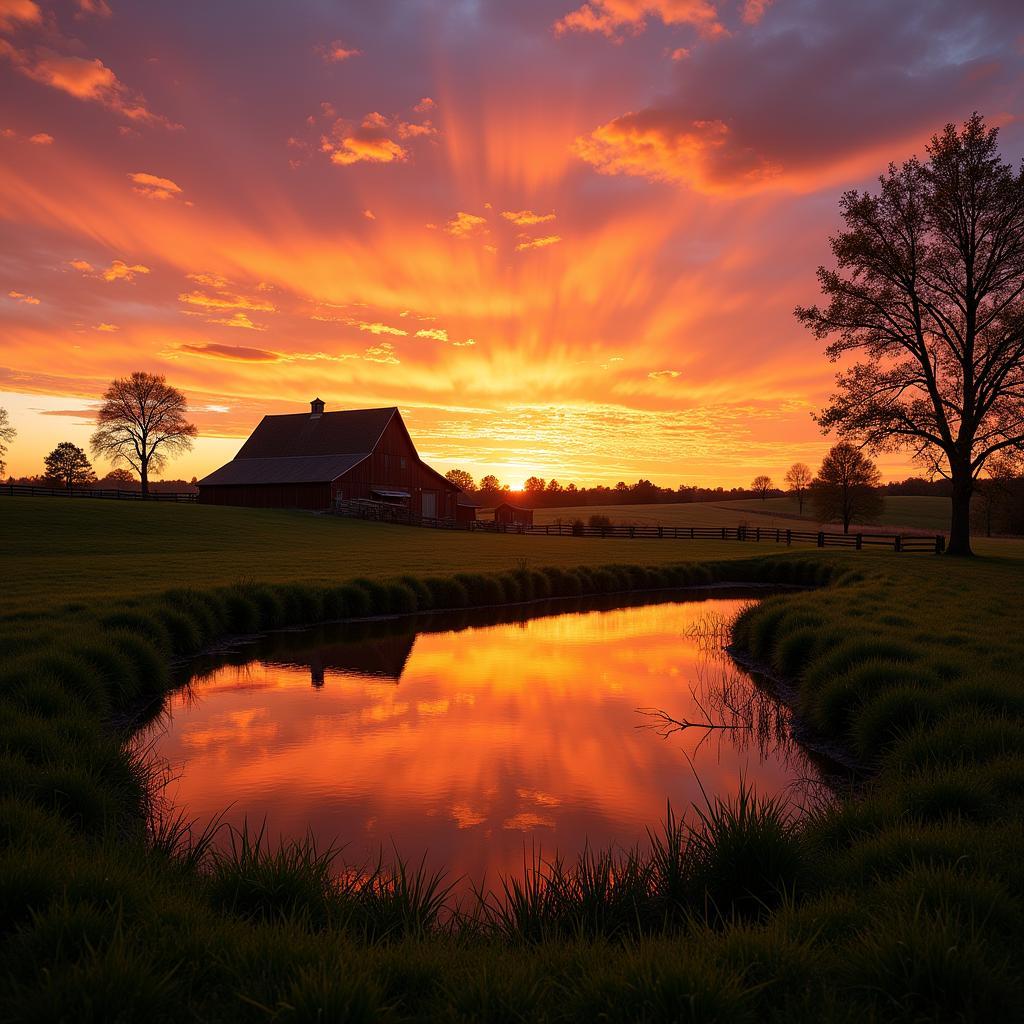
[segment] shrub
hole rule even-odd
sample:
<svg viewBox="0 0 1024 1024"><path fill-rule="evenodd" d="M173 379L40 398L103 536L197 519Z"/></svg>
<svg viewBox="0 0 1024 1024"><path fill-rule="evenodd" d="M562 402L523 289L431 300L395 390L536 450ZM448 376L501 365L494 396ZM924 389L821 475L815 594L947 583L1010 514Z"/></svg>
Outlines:
<svg viewBox="0 0 1024 1024"><path fill-rule="evenodd" d="M572 532L573 536L585 536L585 525L582 519L577 518L572 521Z"/></svg>
<svg viewBox="0 0 1024 1024"><path fill-rule="evenodd" d="M385 584L389 608L392 614L410 614L416 612L418 607L416 593L404 583L396 581L390 581Z"/></svg>
<svg viewBox="0 0 1024 1024"><path fill-rule="evenodd" d="M303 584L287 584L276 589L284 610L284 624L293 625L313 624L322 621L324 604L322 592L312 586Z"/></svg>
<svg viewBox="0 0 1024 1024"><path fill-rule="evenodd" d="M456 609L466 607L469 602L469 598L464 586L452 577L428 577L422 581L431 596L433 607L437 609Z"/></svg>
<svg viewBox="0 0 1024 1024"><path fill-rule="evenodd" d="M399 581L407 586L412 590L416 597L417 607L420 611L425 611L430 610L433 606L432 597L429 590L420 578L412 575L404 575L399 577Z"/></svg>
<svg viewBox="0 0 1024 1024"><path fill-rule="evenodd" d="M370 615L384 615L392 612L391 599L391 594L387 585L379 581L361 577L353 580L352 585L364 591L368 596L370 607Z"/></svg>
<svg viewBox="0 0 1024 1024"><path fill-rule="evenodd" d="M592 514L588 520L588 524L591 529L598 530L610 530L613 524L611 519L607 515L599 514Z"/></svg>
<svg viewBox="0 0 1024 1024"><path fill-rule="evenodd" d="M457 573L454 578L466 589L469 604L476 607L499 604L503 602L505 596L502 586L495 577L477 573Z"/></svg>

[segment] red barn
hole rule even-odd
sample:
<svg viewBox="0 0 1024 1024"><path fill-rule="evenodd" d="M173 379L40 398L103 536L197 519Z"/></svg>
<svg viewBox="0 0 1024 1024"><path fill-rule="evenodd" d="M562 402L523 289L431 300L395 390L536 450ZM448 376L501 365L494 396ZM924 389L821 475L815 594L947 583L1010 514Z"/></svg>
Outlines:
<svg viewBox="0 0 1024 1024"><path fill-rule="evenodd" d="M342 500L367 499L403 507L416 516L455 520L459 488L421 460L397 408L325 412L322 400L315 399L309 413L265 416L231 462L198 481L200 503L318 510L329 509Z"/></svg>

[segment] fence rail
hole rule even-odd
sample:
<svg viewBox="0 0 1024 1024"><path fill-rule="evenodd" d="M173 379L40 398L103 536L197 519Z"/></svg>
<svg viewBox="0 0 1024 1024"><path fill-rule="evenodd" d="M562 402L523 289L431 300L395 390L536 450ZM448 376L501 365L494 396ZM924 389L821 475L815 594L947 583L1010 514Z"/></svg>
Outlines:
<svg viewBox="0 0 1024 1024"><path fill-rule="evenodd" d="M847 534L828 531L805 531L781 528L738 526L734 527L631 525L590 526L581 523L532 525L486 521L459 522L421 517L402 507L368 500L355 499L338 503L333 510L337 515L432 528L534 536L560 536L649 539L714 540L784 544L809 544L818 547L845 547L860 550L867 547L880 547L899 552L941 554L945 549L945 537L941 535L858 533Z"/></svg>
<svg viewBox="0 0 1024 1024"><path fill-rule="evenodd" d="M55 497L104 499L109 500L140 500L189 503L197 501L197 494L193 492L167 492L151 490L148 495L143 495L140 491L116 489L69 488L51 488L17 484L1 484L0 489L0 496Z"/></svg>

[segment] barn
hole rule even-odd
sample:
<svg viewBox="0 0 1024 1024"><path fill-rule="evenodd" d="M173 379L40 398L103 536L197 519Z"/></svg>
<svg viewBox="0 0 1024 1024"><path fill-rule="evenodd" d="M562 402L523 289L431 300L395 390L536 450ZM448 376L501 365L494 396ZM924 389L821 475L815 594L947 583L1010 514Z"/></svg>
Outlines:
<svg viewBox="0 0 1024 1024"><path fill-rule="evenodd" d="M343 501L362 499L397 506L418 517L456 520L459 488L421 460L397 407L327 412L319 398L312 401L309 413L264 416L233 460L198 482L199 502L209 504L318 510L330 509Z"/></svg>
<svg viewBox="0 0 1024 1024"><path fill-rule="evenodd" d="M533 526L533 510L528 508L513 505L508 502L502 502L492 508L483 508L479 510L479 515L488 520L492 520L496 525L509 526Z"/></svg>

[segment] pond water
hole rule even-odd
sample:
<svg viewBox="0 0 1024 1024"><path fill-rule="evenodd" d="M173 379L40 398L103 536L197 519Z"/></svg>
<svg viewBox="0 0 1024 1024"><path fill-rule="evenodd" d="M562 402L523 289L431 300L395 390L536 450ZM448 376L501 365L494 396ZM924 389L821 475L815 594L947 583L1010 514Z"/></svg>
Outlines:
<svg viewBox="0 0 1024 1024"><path fill-rule="evenodd" d="M160 716L138 735L168 769L167 799L202 825L220 813L233 826L264 824L270 839L315 836L319 845L344 844L343 860L357 864L395 848L402 856L479 880L522 870L524 853L576 855L585 846L646 844L646 828L659 826L669 800L678 813L707 796L733 794L743 776L761 792L779 793L818 775L807 754L790 740L787 710L767 696L721 652L729 621L750 599L734 596L609 607L553 605L524 619L522 610L454 617L432 616L277 633L192 667L188 684L170 695ZM681 729L651 713L657 710L693 726Z"/></svg>

